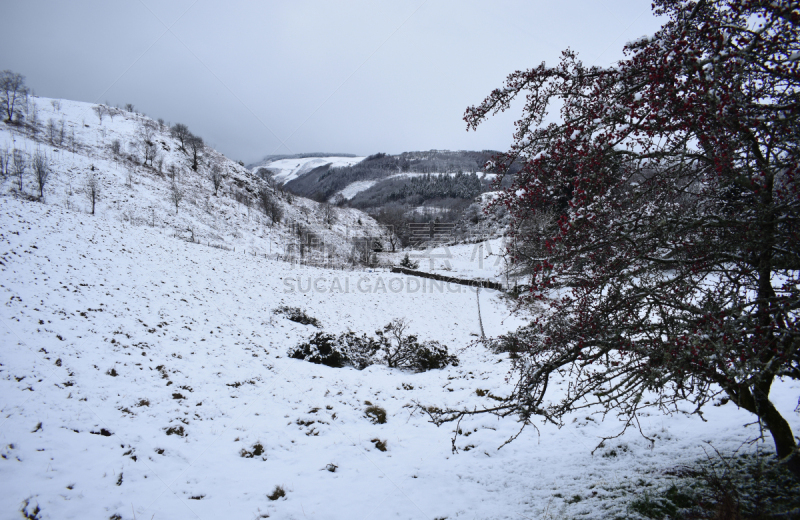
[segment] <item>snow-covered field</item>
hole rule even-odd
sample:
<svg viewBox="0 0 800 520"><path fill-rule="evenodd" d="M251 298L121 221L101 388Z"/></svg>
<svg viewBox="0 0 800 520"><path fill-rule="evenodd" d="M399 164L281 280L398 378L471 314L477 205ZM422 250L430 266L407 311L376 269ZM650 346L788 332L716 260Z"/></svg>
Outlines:
<svg viewBox="0 0 800 520"><path fill-rule="evenodd" d="M266 168L275 172L274 178L281 183L287 183L307 173L313 169L326 164L330 164L334 167L342 167L354 165L363 160L366 157L344 157L332 156L330 157L314 157L300 158L282 159L266 163L253 168L254 171L262 167Z"/></svg>
<svg viewBox="0 0 800 520"><path fill-rule="evenodd" d="M501 283L505 286L509 283L514 284L513 276L507 280L506 275L508 256L504 256L504 238L495 238L472 244L442 245L433 245L426 249L420 249L409 251L398 251L394 253L380 253L381 258L385 263L398 264L407 253L412 261L418 262L418 270L435 273L440 275L474 279L488 280Z"/></svg>
<svg viewBox="0 0 800 520"><path fill-rule="evenodd" d="M481 417L462 421L455 454L451 448L452 425L436 428L413 404L475 407L495 403L488 396L478 397L477 388L501 397L507 390L508 359L477 346L466 348L479 332L475 293L463 286L430 291L414 290L413 278L389 274L290 268L289 264L188 243L157 227L135 226L104 215L92 216L58 206L2 197L0 203L0 339L0 476L0 506L5 518L18 518L22 503L40 506L40 519L95 518L279 518L283 519L440 518L607 518L623 512L639 478L659 486L665 470L703 457L709 443L725 453L757 435L752 416L730 404L706 409L706 422L695 416L642 414L643 433L657 439L654 447L632 430L591 455L601 436L619 432L620 423L583 412L572 415L561 429L547 425L526 429L514 443L497 448L518 430L515 421ZM303 307L331 333L349 329L369 333L397 317L406 317L420 339L435 339L457 350L462 363L444 370L417 374L375 366L363 371L329 368L286 358L286 350L316 331L269 312L283 304ZM481 290L481 313L486 334L495 335L518 326L523 319L510 316L502 296ZM800 418L794 410L800 388L796 382L775 384L772 399L798 433ZM387 424L372 424L363 413L368 401L387 410ZM240 454L261 443L264 452L249 459ZM274 502L267 497L280 484L287 494ZM373 439L386 440L387 452L379 451Z"/></svg>

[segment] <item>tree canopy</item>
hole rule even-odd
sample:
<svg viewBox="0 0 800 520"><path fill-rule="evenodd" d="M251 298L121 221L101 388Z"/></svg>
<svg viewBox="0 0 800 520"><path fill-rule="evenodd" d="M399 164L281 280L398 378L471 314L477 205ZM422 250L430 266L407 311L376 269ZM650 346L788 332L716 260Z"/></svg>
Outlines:
<svg viewBox="0 0 800 520"><path fill-rule="evenodd" d="M654 0L654 13L668 19L657 33L625 45L625 58L611 67L586 67L571 50L564 51L559 64L515 72L480 104L466 110L465 121L473 129L492 114L508 109L517 97L525 104L509 151L494 158L494 167L511 175L513 183L494 203L505 205L514 217L515 261L529 279L523 300L533 311L531 324L495 341L520 353L515 363L516 388L502 404L481 410L446 410L433 416L440 423L471 413L517 415L525 425L536 415L558 425L568 412L589 406L620 415L626 427L637 424L637 414L647 406L675 412L680 402L690 402L698 415L709 401L731 402L759 417L773 437L778 455L800 474L800 456L790 427L770 400L770 389L777 377L800 379L800 338L798 334L800 248L798 179L800 119L800 5L797 1ZM564 375L570 380L566 390L553 397L552 379ZM553 102L560 108L560 123L543 124Z"/></svg>

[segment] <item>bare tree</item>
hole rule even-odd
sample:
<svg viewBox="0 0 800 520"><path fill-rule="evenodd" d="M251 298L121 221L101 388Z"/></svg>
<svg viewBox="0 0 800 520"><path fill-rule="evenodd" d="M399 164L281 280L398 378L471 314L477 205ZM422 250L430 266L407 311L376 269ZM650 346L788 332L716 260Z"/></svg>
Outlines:
<svg viewBox="0 0 800 520"><path fill-rule="evenodd" d="M186 140L192 135L187 126L187 125L181 123L177 123L171 127L171 135L175 138L180 142L180 148L185 151Z"/></svg>
<svg viewBox="0 0 800 520"><path fill-rule="evenodd" d="M269 189L265 187L261 187L257 194L257 199L258 205L263 212L265 216L269 216L271 207L273 203L273 194Z"/></svg>
<svg viewBox="0 0 800 520"><path fill-rule="evenodd" d="M257 197L258 204L266 216L269 217L273 224L277 223L283 218L283 210L276 199L273 192L266 187L261 187L258 192Z"/></svg>
<svg viewBox="0 0 800 520"><path fill-rule="evenodd" d="M155 166L160 174L161 173L162 173L164 161L164 157L162 153L157 153L154 162Z"/></svg>
<svg viewBox="0 0 800 520"><path fill-rule="evenodd" d="M65 120L62 118L59 123L58 132L58 145L62 147L65 136Z"/></svg>
<svg viewBox="0 0 800 520"><path fill-rule="evenodd" d="M270 186L272 186L273 176L272 172L266 168L257 168L256 175L258 176L263 180Z"/></svg>
<svg viewBox="0 0 800 520"><path fill-rule="evenodd" d="M103 118L104 115L108 114L108 108L103 105L97 105L92 108L92 109L98 117L99 119L99 123L102 124Z"/></svg>
<svg viewBox="0 0 800 520"><path fill-rule="evenodd" d="M46 127L46 131L48 139L51 145L56 146L58 139L58 128L53 118L49 119Z"/></svg>
<svg viewBox="0 0 800 520"><path fill-rule="evenodd" d="M201 137L190 134L186 139L186 144L188 145L190 153L192 160L191 168L196 172L198 168L198 159L204 148L204 143Z"/></svg>
<svg viewBox="0 0 800 520"><path fill-rule="evenodd" d="M3 147L5 148L0 148L0 176L3 180L10 173L9 166L11 155L9 152L8 146Z"/></svg>
<svg viewBox="0 0 800 520"><path fill-rule="evenodd" d="M283 217L283 209L276 199L273 203L270 209L270 213L269 215L273 223L274 224L279 223Z"/></svg>
<svg viewBox="0 0 800 520"><path fill-rule="evenodd" d="M171 181L174 184L176 181L178 170L177 166L173 163L170 163L167 168L167 171Z"/></svg>
<svg viewBox="0 0 800 520"><path fill-rule="evenodd" d="M222 169L219 164L214 163L210 166L208 174L210 180L214 188L214 195L216 196L219 188L221 185L223 177Z"/></svg>
<svg viewBox="0 0 800 520"><path fill-rule="evenodd" d="M43 199L43 194L45 186L49 178L51 171L46 154L38 150L33 157L31 164L40 194L40 199Z"/></svg>
<svg viewBox="0 0 800 520"><path fill-rule="evenodd" d="M30 106L28 121L29 127L32 133L34 140L36 140L40 131L40 121L38 113L38 108L35 101L31 101Z"/></svg>
<svg viewBox="0 0 800 520"><path fill-rule="evenodd" d="M323 203L321 206L321 211L323 222L330 227L337 220L337 216L336 209L329 203Z"/></svg>
<svg viewBox="0 0 800 520"><path fill-rule="evenodd" d="M178 213L179 205L182 200L184 196L182 191L177 184L173 183L170 189L170 199L174 204L176 208L176 216Z"/></svg>
<svg viewBox="0 0 800 520"><path fill-rule="evenodd" d="M20 98L26 98L29 89L24 85L25 78L22 74L15 73L9 70L5 70L0 73L0 102L2 102L2 108L6 115L6 122L11 123L17 110L17 103Z"/></svg>
<svg viewBox="0 0 800 520"><path fill-rule="evenodd" d="M87 178L84 185L84 194L91 206L91 214L94 216L96 204L100 196L100 183L94 172L91 172Z"/></svg>
<svg viewBox="0 0 800 520"><path fill-rule="evenodd" d="M383 237L389 242L393 253L398 246L406 246L410 244L412 238L408 220L405 218L403 209L398 206L389 206L383 208L374 216L377 221L386 227L386 231Z"/></svg>
<svg viewBox="0 0 800 520"><path fill-rule="evenodd" d="M75 134L75 132L74 128L71 128L70 135L68 140L68 144L69 148L72 152L72 153L76 153L80 143Z"/></svg>
<svg viewBox="0 0 800 520"><path fill-rule="evenodd" d="M60 112L61 108L61 104L60 100L54 99L52 101L51 99L51 104L54 110L58 112Z"/></svg>
<svg viewBox="0 0 800 520"><path fill-rule="evenodd" d="M131 143L134 147L141 155L143 159L143 163L146 167L149 161L151 167L153 166L153 162L158 154L158 147L155 141L155 131L154 124L151 122L146 120L138 127L136 134L136 139Z"/></svg>
<svg viewBox="0 0 800 520"><path fill-rule="evenodd" d="M13 174L17 180L17 186L19 191L22 192L24 187L24 175L27 168L27 158L22 150L13 149L13 158L14 162L13 169Z"/></svg>
<svg viewBox="0 0 800 520"><path fill-rule="evenodd" d="M118 139L114 139L116 140L113 140L110 146L111 151L116 155L119 155L121 151L121 143Z"/></svg>
<svg viewBox="0 0 800 520"><path fill-rule="evenodd" d="M124 108L127 112L134 113L135 113L135 109L133 104L128 103L126 104L125 104Z"/></svg>

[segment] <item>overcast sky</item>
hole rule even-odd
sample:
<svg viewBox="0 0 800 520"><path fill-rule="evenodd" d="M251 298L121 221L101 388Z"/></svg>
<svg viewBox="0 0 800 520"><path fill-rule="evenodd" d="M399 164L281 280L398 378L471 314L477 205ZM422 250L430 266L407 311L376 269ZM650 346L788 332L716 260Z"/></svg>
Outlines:
<svg viewBox="0 0 800 520"><path fill-rule="evenodd" d="M555 63L562 48L576 49L585 63L607 65L620 58L624 42L655 31L660 23L651 15L649 0L474 1L470 0L361 1L149 0L22 0L4 2L0 47L0 68L22 73L37 95L93 102L130 103L149 116L187 124L191 130L231 158L251 163L265 155L322 151L365 154L436 149L508 149L517 112L507 113L469 134L462 119L466 107L480 102L514 70Z"/></svg>

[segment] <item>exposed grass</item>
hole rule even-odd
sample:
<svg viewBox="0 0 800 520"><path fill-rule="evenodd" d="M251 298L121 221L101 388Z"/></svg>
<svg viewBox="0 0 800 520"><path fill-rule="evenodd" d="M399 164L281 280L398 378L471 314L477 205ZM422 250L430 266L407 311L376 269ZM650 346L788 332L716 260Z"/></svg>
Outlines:
<svg viewBox="0 0 800 520"><path fill-rule="evenodd" d="M187 436L186 435L185 431L182 425L177 427L169 427L166 431L166 435L177 435L183 437Z"/></svg>
<svg viewBox="0 0 800 520"><path fill-rule="evenodd" d="M311 325L320 329L321 323L316 318L309 316L305 310L298 307L281 306L271 311L275 314L282 314L291 321L305 325Z"/></svg>
<svg viewBox="0 0 800 520"><path fill-rule="evenodd" d="M365 415L375 424L385 424L387 421L387 416L386 411L382 407L374 406L369 406L365 411Z"/></svg>
<svg viewBox="0 0 800 520"><path fill-rule="evenodd" d="M277 485L271 494L267 495L268 496L266 497L273 501L279 500L278 499L286 496L286 493L283 487L279 485Z"/></svg>
<svg viewBox="0 0 800 520"><path fill-rule="evenodd" d="M38 504L32 505L29 498L24 501L20 510L20 512L25 519L32 520L39 520L42 518L40 516L41 510Z"/></svg>
<svg viewBox="0 0 800 520"><path fill-rule="evenodd" d="M650 519L697 519L704 518L744 520L765 520L771 518L800 518L800 481L795 477L772 455L749 453L729 456L717 454L690 466L674 468L666 472L671 478L666 486L653 486L645 490L632 490L637 497L628 503L629 512Z"/></svg>
<svg viewBox="0 0 800 520"><path fill-rule="evenodd" d="M244 458L252 458L261 457L263 461L267 459L263 445L259 442L257 442L248 450L243 448L240 452L240 456Z"/></svg>

